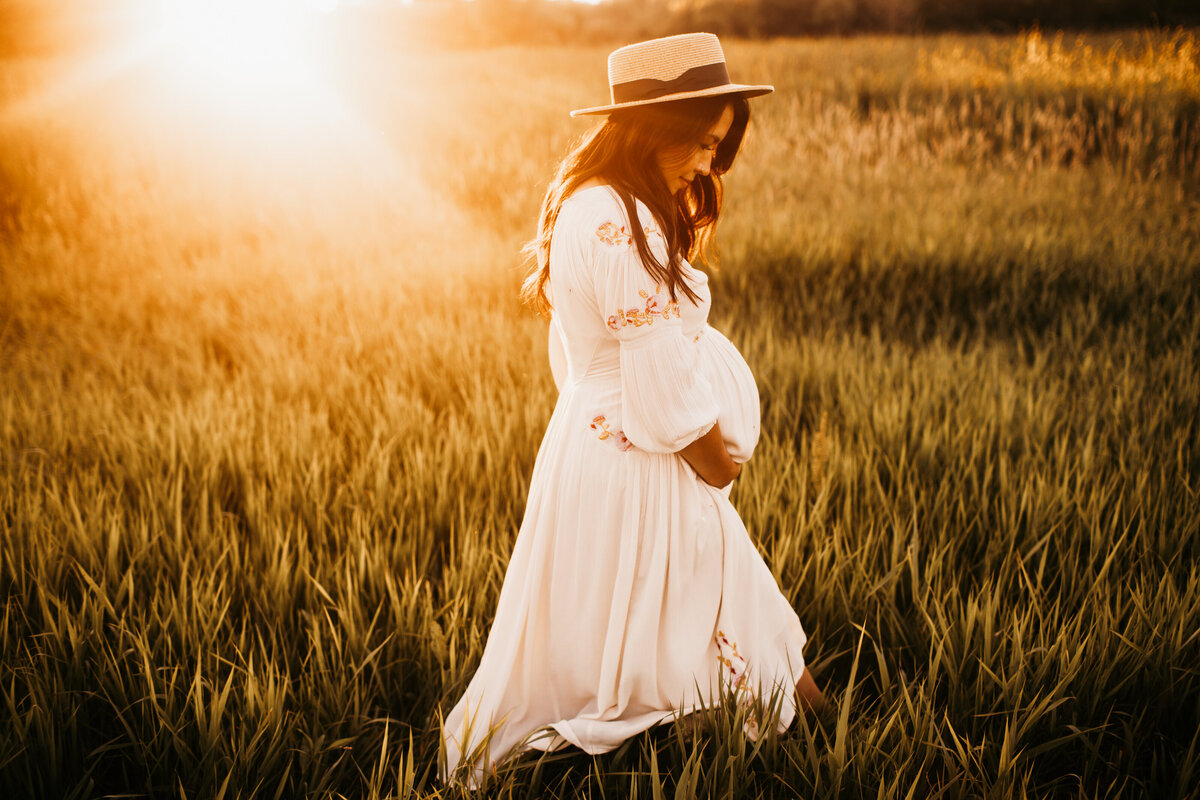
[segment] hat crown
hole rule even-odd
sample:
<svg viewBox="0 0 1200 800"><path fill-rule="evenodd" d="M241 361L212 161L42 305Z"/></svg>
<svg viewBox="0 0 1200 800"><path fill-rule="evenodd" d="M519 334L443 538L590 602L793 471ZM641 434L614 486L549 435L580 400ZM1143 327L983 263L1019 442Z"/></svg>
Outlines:
<svg viewBox="0 0 1200 800"><path fill-rule="evenodd" d="M610 86L646 79L669 81L696 67L725 63L724 53L718 38L710 33L689 33L660 38L624 46L612 52L608 60L608 76Z"/></svg>

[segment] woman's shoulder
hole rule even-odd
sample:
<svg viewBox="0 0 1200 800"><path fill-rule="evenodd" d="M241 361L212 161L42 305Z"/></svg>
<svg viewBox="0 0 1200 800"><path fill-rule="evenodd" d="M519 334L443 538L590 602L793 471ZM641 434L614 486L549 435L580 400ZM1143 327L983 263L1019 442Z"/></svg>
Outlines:
<svg viewBox="0 0 1200 800"><path fill-rule="evenodd" d="M623 216L624 206L613 186L601 183L592 183L576 188L563 202L560 211L560 218L564 215L580 220L614 215L620 211Z"/></svg>
<svg viewBox="0 0 1200 800"><path fill-rule="evenodd" d="M600 244L615 244L618 239L624 242L629 226L629 220L625 204L612 186L600 183L582 186L574 191L562 204L556 224L556 233L567 228ZM637 213L645 225L651 214L641 201L636 201Z"/></svg>

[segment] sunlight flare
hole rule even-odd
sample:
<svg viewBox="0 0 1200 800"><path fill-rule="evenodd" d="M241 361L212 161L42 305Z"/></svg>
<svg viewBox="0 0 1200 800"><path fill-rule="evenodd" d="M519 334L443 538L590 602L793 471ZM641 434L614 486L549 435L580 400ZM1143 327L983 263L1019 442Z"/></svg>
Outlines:
<svg viewBox="0 0 1200 800"><path fill-rule="evenodd" d="M296 88L311 79L306 50L306 34L312 9L318 7L278 0L215 0L211 3L192 0L171 0L163 9L161 35L163 42L173 53L178 67L190 77L207 82L216 81L229 88L272 89ZM331 12L337 3L325 0L319 8Z"/></svg>

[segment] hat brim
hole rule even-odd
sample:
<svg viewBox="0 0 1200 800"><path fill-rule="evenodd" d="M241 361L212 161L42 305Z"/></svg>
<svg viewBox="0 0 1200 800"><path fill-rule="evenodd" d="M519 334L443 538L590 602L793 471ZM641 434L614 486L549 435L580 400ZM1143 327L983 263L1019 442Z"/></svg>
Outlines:
<svg viewBox="0 0 1200 800"><path fill-rule="evenodd" d="M573 110L569 114L573 117L606 114L619 109L630 108L688 99L726 95L742 95L746 97L754 97L768 94L774 91L774 87L769 85L754 85L726 84L725 85L699 90L669 94L658 98Z"/></svg>

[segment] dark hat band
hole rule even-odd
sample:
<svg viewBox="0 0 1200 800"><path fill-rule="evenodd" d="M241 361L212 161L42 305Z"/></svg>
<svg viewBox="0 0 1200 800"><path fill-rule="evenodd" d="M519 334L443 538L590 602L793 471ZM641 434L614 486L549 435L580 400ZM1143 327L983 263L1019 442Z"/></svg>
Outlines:
<svg viewBox="0 0 1200 800"><path fill-rule="evenodd" d="M720 62L691 68L671 80L662 80L647 78L611 85L612 103L618 104L657 99L664 96L679 93L697 91L728 85L731 83L725 62Z"/></svg>

